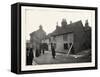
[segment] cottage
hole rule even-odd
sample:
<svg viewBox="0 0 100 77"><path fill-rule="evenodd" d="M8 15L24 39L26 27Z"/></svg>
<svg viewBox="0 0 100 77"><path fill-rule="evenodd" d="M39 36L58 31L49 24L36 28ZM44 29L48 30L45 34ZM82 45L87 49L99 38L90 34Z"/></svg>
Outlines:
<svg viewBox="0 0 100 77"><path fill-rule="evenodd" d="M83 47L83 45L85 42L86 38L85 37L85 33L83 25L81 21L79 21L72 23L72 22L69 24L68 25L65 19L63 19L61 23L61 27L57 26L59 25L57 24L56 28L57 29L52 32L53 33L48 34L50 35L50 41L49 39L50 43L53 43L55 47L56 52L68 53L69 50L72 46L73 51L69 52L72 53L77 53L81 51Z"/></svg>

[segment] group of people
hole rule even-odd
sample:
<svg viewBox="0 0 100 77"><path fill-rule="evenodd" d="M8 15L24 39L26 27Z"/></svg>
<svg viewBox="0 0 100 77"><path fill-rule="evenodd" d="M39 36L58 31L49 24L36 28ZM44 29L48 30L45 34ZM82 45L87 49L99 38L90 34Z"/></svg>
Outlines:
<svg viewBox="0 0 100 77"><path fill-rule="evenodd" d="M27 47L26 50L26 65L32 65L34 57L34 52L32 47ZM43 48L38 48L40 49L36 48L35 53L35 57L38 57L42 54L40 53L45 54L45 49ZM54 60L56 55L55 48L55 47L52 43L51 46L52 57Z"/></svg>

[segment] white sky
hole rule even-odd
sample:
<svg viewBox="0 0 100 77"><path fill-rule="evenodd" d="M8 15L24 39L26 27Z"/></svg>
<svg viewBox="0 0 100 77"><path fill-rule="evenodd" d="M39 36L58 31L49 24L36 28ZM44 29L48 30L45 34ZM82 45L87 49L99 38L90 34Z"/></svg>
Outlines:
<svg viewBox="0 0 100 77"><path fill-rule="evenodd" d="M50 8L34 7L24 7L23 11L24 10L22 14L26 15L25 16L25 31L26 39L29 39L30 37L29 35L30 33L39 29L40 23L43 27L43 29L47 34L50 33L55 30L57 21L58 23L58 25L61 26L61 22L64 17L66 19L68 24L71 22L69 21L75 22L81 20L82 20L83 26L85 22L85 20L89 19L88 20L89 24L91 27L94 26L94 19L95 21L94 16L95 18L94 13L95 15L94 11L86 10L79 10L75 9L77 10L69 9L64 9Z"/></svg>

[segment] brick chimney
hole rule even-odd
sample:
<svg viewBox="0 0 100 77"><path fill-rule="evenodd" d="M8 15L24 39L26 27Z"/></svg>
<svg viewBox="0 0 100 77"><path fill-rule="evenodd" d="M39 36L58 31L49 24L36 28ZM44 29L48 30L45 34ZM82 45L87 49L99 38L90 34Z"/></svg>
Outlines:
<svg viewBox="0 0 100 77"><path fill-rule="evenodd" d="M63 27L67 26L67 22L66 19L62 19L62 23L61 21L62 28Z"/></svg>

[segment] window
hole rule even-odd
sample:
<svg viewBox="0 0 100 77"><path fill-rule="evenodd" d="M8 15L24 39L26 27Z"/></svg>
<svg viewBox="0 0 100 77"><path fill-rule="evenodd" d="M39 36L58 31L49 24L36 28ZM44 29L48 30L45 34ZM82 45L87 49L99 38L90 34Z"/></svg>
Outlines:
<svg viewBox="0 0 100 77"><path fill-rule="evenodd" d="M68 49L68 43L64 43L64 49Z"/></svg>
<svg viewBox="0 0 100 77"><path fill-rule="evenodd" d="M73 45L71 44L73 43L69 43L69 46Z"/></svg>

